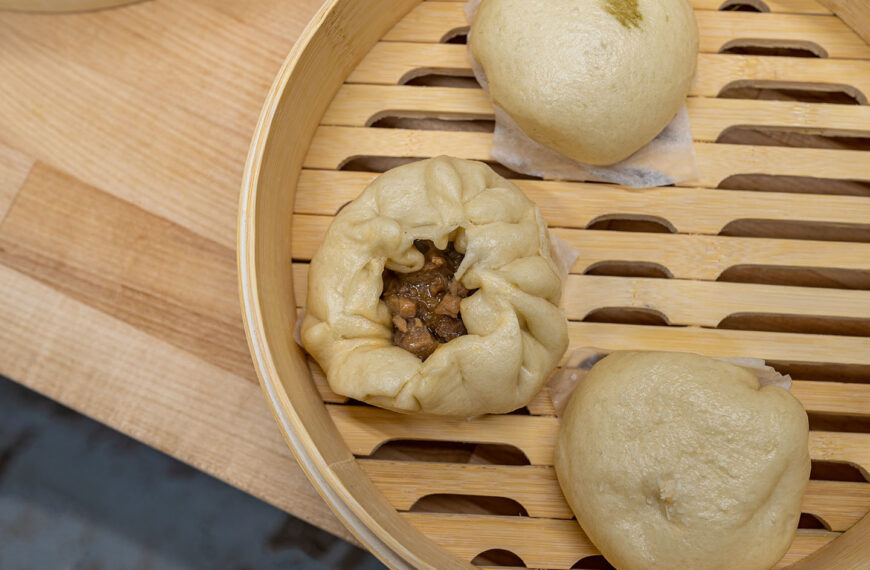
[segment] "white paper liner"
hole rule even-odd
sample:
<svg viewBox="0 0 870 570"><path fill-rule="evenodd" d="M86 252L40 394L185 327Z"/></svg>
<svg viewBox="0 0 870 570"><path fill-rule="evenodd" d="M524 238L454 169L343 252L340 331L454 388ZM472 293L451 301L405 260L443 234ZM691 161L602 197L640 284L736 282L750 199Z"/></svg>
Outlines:
<svg viewBox="0 0 870 570"><path fill-rule="evenodd" d="M545 388L548 392L557 414L561 416L571 394L594 365L610 353L609 351L593 347L585 347L574 350L570 355L564 366L552 376ZM762 359L750 358L716 358L716 359L734 364L750 370L755 373L762 387L770 385L778 386L786 390L790 390L792 380L790 376L779 373Z"/></svg>
<svg viewBox="0 0 870 570"><path fill-rule="evenodd" d="M673 119L657 137L623 161L609 166L599 166L582 164L540 144L528 137L509 115L497 105L493 104L495 115L495 129L491 152L492 158L515 171L547 179L589 180L611 182L631 187L644 187L663 186L698 178L698 173L687 108L684 104ZM469 48L468 52L473 72L481 87L488 93L488 83L483 69L474 59ZM467 20L472 24L481 0L471 0L464 5ZM469 29L469 46L471 33Z"/></svg>
<svg viewBox="0 0 870 570"><path fill-rule="evenodd" d="M766 363L764 359L735 357L733 358L717 358L720 360L727 362L752 370L756 375L761 386L773 385L778 386L786 390L790 390L792 382L790 375L780 373Z"/></svg>

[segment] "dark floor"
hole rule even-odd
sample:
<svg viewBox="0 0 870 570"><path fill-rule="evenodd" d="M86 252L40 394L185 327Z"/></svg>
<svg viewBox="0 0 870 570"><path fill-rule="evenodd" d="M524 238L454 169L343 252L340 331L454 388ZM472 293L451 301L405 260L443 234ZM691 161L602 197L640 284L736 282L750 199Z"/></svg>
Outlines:
<svg viewBox="0 0 870 570"><path fill-rule="evenodd" d="M0 377L0 570L141 570L224 569L228 570L291 569L378 569L383 567L372 555L165 455Z"/></svg>

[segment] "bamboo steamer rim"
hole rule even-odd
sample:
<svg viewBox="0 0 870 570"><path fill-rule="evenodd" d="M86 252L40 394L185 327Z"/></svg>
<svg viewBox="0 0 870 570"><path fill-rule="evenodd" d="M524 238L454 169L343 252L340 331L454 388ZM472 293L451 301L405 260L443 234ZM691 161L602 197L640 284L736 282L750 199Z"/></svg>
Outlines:
<svg viewBox="0 0 870 570"><path fill-rule="evenodd" d="M282 98L292 80L310 73L301 61L314 42L329 34L329 29L347 15L353 0L328 0L310 21L286 58L270 89L256 127L243 174L238 223L238 267L243 319L250 349L260 383L281 432L303 470L330 508L356 538L384 563L393 568L436 568L451 567L474 568L431 543L441 555L436 566L415 552L414 529L406 522L401 522L412 534L398 537L389 532L383 518L386 514L369 512L361 500L361 492L381 494L366 477L354 482L355 491L332 469L284 388L269 345L264 324L263 303L258 286L256 253L258 244L254 224L263 163L267 155L269 138L274 129ZM870 542L866 538L870 518L869 514L839 537L795 565L803 568L828 567L831 562L848 560L859 561L870 555ZM362 55L377 42L385 31L407 14L421 0L403 0L401 8L383 0L391 8L382 19L391 21L362 51ZM322 116L318 114L309 130L300 132L306 149ZM300 156L288 187L294 195L302 160ZM330 91L334 94L358 62L358 57ZM295 315L289 315L289 327L295 320ZM305 360L297 346L296 357ZM379 11L373 7L368 7L371 12ZM847 550L836 548L842 544Z"/></svg>
<svg viewBox="0 0 870 570"><path fill-rule="evenodd" d="M243 173L239 208L237 257L242 314L248 343L260 384L266 396L269 406L285 440L308 478L333 512L356 538L384 563L396 569L431 567L427 562L419 558L408 545L402 544L359 504L354 495L334 473L312 441L306 425L302 422L292 401L278 390L281 382L266 340L254 258L255 238L254 221L262 163L268 139L285 89L296 71L306 50L323 30L323 24L336 16L342 7L353 0L330 0L324 3L305 28L283 63L269 91L256 126ZM402 18L414 3L410 3L406 11L394 10L395 22ZM373 493L379 492L366 480L367 489ZM314 133L312 128L306 139L306 147ZM445 551L443 556L453 558Z"/></svg>

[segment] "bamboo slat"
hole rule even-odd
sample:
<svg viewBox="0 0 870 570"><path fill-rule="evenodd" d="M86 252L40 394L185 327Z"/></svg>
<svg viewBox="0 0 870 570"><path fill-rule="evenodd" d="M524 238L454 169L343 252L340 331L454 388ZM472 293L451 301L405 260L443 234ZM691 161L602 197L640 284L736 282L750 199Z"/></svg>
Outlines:
<svg viewBox="0 0 870 570"><path fill-rule="evenodd" d="M696 141L713 142L729 127L744 126L775 127L806 130L815 134L870 136L870 107L827 104L812 104L788 101L749 100L695 97L687 101L693 137ZM429 87L346 84L338 93L321 121L323 125L365 127L384 117L430 118L468 120L473 119L493 119L492 106L486 93L478 89L439 87Z"/></svg>
<svg viewBox="0 0 870 570"><path fill-rule="evenodd" d="M696 10L708 10L712 11L723 10L726 6L741 5L753 6L761 12L786 13L827 14L833 13L823 3L816 0L689 0L690 5ZM464 3L468 0L438 0Z"/></svg>
<svg viewBox="0 0 870 570"><path fill-rule="evenodd" d="M579 257L571 269L572 273L580 273L606 261L626 261L656 265L666 269L673 277L714 280L726 269L739 265L828 268L870 270L870 244L816 241L658 233L619 232L557 228L553 232L579 252ZM328 216L294 215L293 259L310 259L315 252L331 220Z"/></svg>
<svg viewBox="0 0 870 570"><path fill-rule="evenodd" d="M835 16L810 16L790 14L757 14L742 12L719 12L697 11L696 16L700 34L699 50L703 53L715 53L731 45L760 45L807 46L819 56L835 58L870 58L870 47L850 28ZM467 32L468 24L461 4L454 2L440 2L428 1L420 4L390 30L384 37L385 41L436 43L444 41L455 35Z"/></svg>
<svg viewBox="0 0 870 570"><path fill-rule="evenodd" d="M569 275L565 291L564 304L568 318L572 320L582 320L594 311L607 308L633 308L650 310L660 314L669 324L717 327L727 316L748 314L829 317L849 319L870 314L870 291L846 290L738 283L649 278L637 278L588 275ZM294 279L302 282L295 287L298 307L303 307L306 300L307 264L298 263L294 265Z"/></svg>
<svg viewBox="0 0 870 570"><path fill-rule="evenodd" d="M361 459L360 463L366 473L397 510L408 511L422 498L433 495L465 495L509 498L518 502L532 518L572 519L573 515L564 498L552 467L536 465L493 465L395 461ZM803 498L802 511L818 517L831 531L842 531L848 529L870 511L870 484L863 483L812 480Z"/></svg>
<svg viewBox="0 0 870 570"><path fill-rule="evenodd" d="M584 557L598 553L575 522L550 519L527 519L519 517L495 517L479 515L465 515L405 513L404 518L429 537L463 559L470 560L478 554L491 549L504 549L516 553L529 568L548 566L552 568L567 569ZM783 568L811 553L838 537L839 533L816 530L799 530L788 552L774 568Z"/></svg>
<svg viewBox="0 0 870 570"><path fill-rule="evenodd" d="M451 132L449 137L439 131L320 126L315 134L303 164L303 168L336 170L340 168L356 157L423 157L449 154L462 158L478 160L489 160L492 134L479 132ZM715 187L728 177L741 174L783 175L841 179L870 180L870 164L864 151L721 144L697 142L695 148L699 177L679 185Z"/></svg>
<svg viewBox="0 0 870 570"><path fill-rule="evenodd" d="M698 328L694 327L670 327L583 322L570 322L568 327L571 349L593 346L609 350L650 350L691 352L718 357L749 357L781 362L830 364L835 363L862 366L870 365L870 338L826 335Z"/></svg>
<svg viewBox="0 0 870 570"><path fill-rule="evenodd" d="M870 417L870 385L836 382L793 380L791 391L810 413L827 414L858 417ZM323 372L317 366L312 364L311 369L313 379L324 400L329 403L346 403L348 398L337 395L330 390ZM552 403L544 389L527 407L533 415L556 415Z"/></svg>
<svg viewBox="0 0 870 570"><path fill-rule="evenodd" d="M576 522L552 519L529 519L518 517L497 517L481 515L463 515L416 513L404 513L404 518L429 537L464 560L470 560L482 552L492 549L503 549L517 554L529 568L546 566L567 569L583 557L599 554L598 550L594 547Z"/></svg>
<svg viewBox="0 0 870 570"><path fill-rule="evenodd" d="M853 196L824 196L824 208L819 208L820 196L814 195L741 191L726 191L693 187L640 189L601 184L555 181L515 180L529 198L536 202L551 227L583 228L598 220L622 216L630 218L660 221L678 232L694 234L717 234L731 222L748 219L867 225L870 220L870 202L866 198ZM317 170L302 170L296 197L295 211L300 214L333 215L344 204L358 196L378 174L363 172Z"/></svg>
<svg viewBox="0 0 870 570"><path fill-rule="evenodd" d="M516 415L486 416L470 420L404 415L366 406L336 405L329 404L327 409L355 455L369 455L385 442L397 440L444 441L509 445L521 450L532 465L552 465L558 422L558 418ZM867 477L870 472L870 433L811 431L810 436L810 455L813 460L846 463L855 466Z"/></svg>
<svg viewBox="0 0 870 570"><path fill-rule="evenodd" d="M825 90L825 86L850 86L852 92L858 93L861 101L865 103L870 92L870 60L842 60L721 54L699 54L696 80L690 91L690 96L716 97L725 87L735 84L793 85L816 90ZM396 84L427 74L472 76L466 46L453 44L428 44L405 42L378 42L348 77L347 83Z"/></svg>

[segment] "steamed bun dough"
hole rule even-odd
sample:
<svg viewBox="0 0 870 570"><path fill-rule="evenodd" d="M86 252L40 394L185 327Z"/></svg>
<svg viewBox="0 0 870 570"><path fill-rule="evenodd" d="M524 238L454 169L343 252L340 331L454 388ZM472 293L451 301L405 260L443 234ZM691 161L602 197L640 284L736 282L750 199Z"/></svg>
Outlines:
<svg viewBox="0 0 870 570"><path fill-rule="evenodd" d="M303 344L324 370L331 389L336 393L392 410L464 417L488 413L507 413L525 405L540 389L567 347L567 321L559 305L562 284L560 274L551 257L547 227L537 207L514 185L481 163L444 156L400 166L378 177L360 195L337 214L310 265L307 305L301 331ZM460 301L460 314L468 333L443 344L424 360L393 344L391 314L382 298L384 267L403 274L421 269L425 256L414 245L415 240L431 240L438 249L445 249L450 241L464 257L454 276L466 289L477 291Z"/></svg>
<svg viewBox="0 0 870 570"><path fill-rule="evenodd" d="M555 462L558 479L571 508L587 534L611 564L620 569L764 569L773 566L789 548L798 522L802 497L809 478L808 419L801 405L788 391L776 386L760 387L754 373L740 366L691 353L616 352L603 359L591 370L572 395L561 419Z"/></svg>
<svg viewBox="0 0 870 570"><path fill-rule="evenodd" d="M475 17L469 41L472 55L485 72L493 103L503 109L531 139L583 164L606 165L622 161L656 137L674 117L686 98L695 73L699 31L687 0L550 0L541 3L524 0L483 0Z"/></svg>

